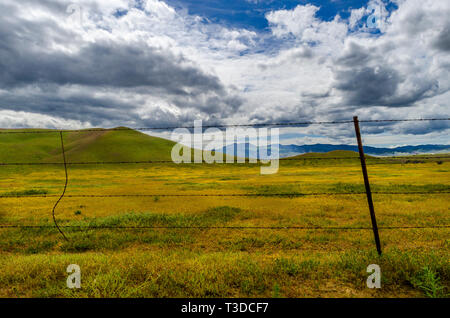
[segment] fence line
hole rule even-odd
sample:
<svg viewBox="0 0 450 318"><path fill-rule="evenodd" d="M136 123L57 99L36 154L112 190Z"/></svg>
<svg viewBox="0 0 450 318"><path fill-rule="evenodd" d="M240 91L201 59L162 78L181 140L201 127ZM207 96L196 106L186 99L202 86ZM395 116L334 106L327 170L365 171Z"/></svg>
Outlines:
<svg viewBox="0 0 450 318"><path fill-rule="evenodd" d="M108 194L98 195L92 194L88 195L86 194L63 195L67 198L104 198L127 197L293 197L316 196L350 195L362 195L367 193L365 192L324 192L320 193L275 193L257 194L253 193L243 194ZM372 191L373 194L388 195L415 195L450 194L450 191L407 192L394 192ZM61 195L43 194L41 195L0 195L0 199L11 198L54 198L59 197Z"/></svg>
<svg viewBox="0 0 450 318"><path fill-rule="evenodd" d="M203 161L200 163L193 162L189 163L189 162L176 163L171 160L150 160L146 161L103 161L81 162L12 162L10 163L6 162L0 163L0 166L5 166L48 165L104 165L127 164L155 164L170 163L179 165L192 164L210 164ZM448 156L439 156L421 157L415 156L393 157L364 157L368 160L381 161L383 162L372 163L372 165L402 163L401 160L422 160L445 159L450 159L450 155ZM359 160L361 157L307 157L305 158L280 158L279 161L297 161L320 160ZM223 163L215 162L215 164L226 164L225 160ZM248 158L246 158L246 163L242 162L242 164L248 163ZM260 161L265 159L256 159ZM392 160L388 162L384 161Z"/></svg>
<svg viewBox="0 0 450 318"><path fill-rule="evenodd" d="M91 230L112 229L136 230L143 229L181 229L185 230L190 229L221 229L244 230L250 229L251 230L257 230L261 229L264 230L268 229L275 230L372 230L372 227L318 227L312 226L278 226L274 227L270 226L80 226L60 225L59 228ZM378 228L383 230L406 229L437 229L450 228L450 225L444 225L440 226L383 226ZM54 229L54 226L46 225L0 225L0 228L36 229Z"/></svg>
<svg viewBox="0 0 450 318"><path fill-rule="evenodd" d="M194 126L170 126L166 127L146 127L128 128L124 127L110 128L93 128L69 130L60 129L48 130L10 131L12 130L4 131L0 130L0 134L31 133L59 133L60 131L65 132L85 132L108 131L127 131L134 130L141 131L162 130L185 129L192 129L197 128ZM220 128L243 127L295 127L309 125L345 124L354 122L351 120L344 120L340 121L312 121L285 123L264 123L242 124L232 124L210 125L203 125L202 128ZM366 123L378 123L407 122L440 121L448 121L450 118L427 118L425 119L417 118L415 119L389 119L367 120L359 120L359 122ZM26 127L21 129L27 129Z"/></svg>
<svg viewBox="0 0 450 318"><path fill-rule="evenodd" d="M127 128L123 127L102 129L96 128L73 130L25 130L21 131L7 130L0 130L0 134L31 134L60 133L63 162L11 163L0 163L1 166L48 165L64 165L65 171L65 186L61 195L0 195L0 199L11 198L50 198L59 197L52 210L54 226L26 225L12 225L0 224L0 228L14 228L18 229L35 228L57 228L63 237L68 240L61 229L68 228L92 230L107 229L121 229L125 230L132 229L237 229L262 229L285 230L289 229L304 230L373 230L373 227L327 227L305 226L280 226L274 227L266 226L169 226L80 226L58 225L55 216L55 209L63 197L74 198L102 198L125 197L285 197L289 198L309 196L356 195L366 194L366 192L344 192L300 193L271 193L259 194L255 193L241 194L134 194L82 195L66 195L68 180L67 165L74 165L143 164L173 163L173 161L164 160L146 161L95 162L66 162L63 138L63 132L123 131L129 131L136 130L140 131L161 130L167 130L181 128L190 129L197 128L193 126L187 127L159 127ZM449 159L450 157L436 156L420 157L414 156L384 157L366 157L360 151L360 156L354 157L326 157L288 158L280 159L280 161L336 160L350 160L366 159L385 162L377 162L370 165L401 163L401 160L408 160ZM285 123L236 124L224 125L206 125L201 128L256 127L295 127L309 125L343 124L354 123L356 119L343 121L316 121ZM450 118L431 118L427 119L393 119L359 120L360 123L388 123L397 122L448 121ZM390 192L376 191L372 194L389 195L419 195L448 194L450 191L404 192ZM379 227L379 229L448 229L450 225L440 226L391 226Z"/></svg>

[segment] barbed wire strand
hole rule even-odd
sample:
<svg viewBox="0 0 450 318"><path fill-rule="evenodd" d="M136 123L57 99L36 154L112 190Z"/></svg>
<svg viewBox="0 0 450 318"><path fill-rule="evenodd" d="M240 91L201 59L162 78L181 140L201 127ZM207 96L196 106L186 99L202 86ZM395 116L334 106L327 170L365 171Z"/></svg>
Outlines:
<svg viewBox="0 0 450 318"><path fill-rule="evenodd" d="M60 227L70 229L70 228L77 229L89 230L112 229L126 229L124 230L132 229L244 229L262 229L285 230L293 229L296 230L372 230L372 227L331 227L309 226L85 226L67 225ZM393 229L442 229L450 228L450 225L443 225L441 226L383 226L378 229L392 230ZM8 228L15 229L53 229L55 226L43 225L0 225L0 228L6 229Z"/></svg>
<svg viewBox="0 0 450 318"><path fill-rule="evenodd" d="M108 128L92 128L68 130L61 129L49 130L44 129L42 130L26 130L27 128L20 128L21 130L0 130L0 134L29 133L55 133L60 131L65 132L84 132L107 131L124 131L135 130L139 131L158 130L188 129L197 128L194 126L168 126L166 127L146 127L128 128L124 127ZM202 125L202 128L220 128L243 127L290 127L310 125L342 124L353 123L353 120L343 120L341 121L310 121L286 123L265 123L231 124L209 125ZM422 119L418 118L416 119L389 119L367 120L358 120L362 123L402 122L425 121L448 121L450 118L430 118Z"/></svg>
<svg viewBox="0 0 450 318"><path fill-rule="evenodd" d="M103 198L136 197L293 197L316 196L350 195L365 195L367 192L323 192L321 193L278 193L256 194L251 193L243 194L166 194L108 194L85 194L63 195L67 198ZM450 194L450 191L431 191L423 192L419 191L415 192L397 192L373 191L372 194L389 195L422 195L445 194ZM59 195L45 194L40 195L0 195L0 199L11 198L50 198L59 197Z"/></svg>
<svg viewBox="0 0 450 318"><path fill-rule="evenodd" d="M10 166L43 165L104 165L127 164L157 164L170 163L179 165L194 164L210 164L203 161L201 163L191 162L187 162L177 163L172 160L148 160L146 161L102 161L80 162L9 162L11 163L6 162L0 163L0 166ZM371 163L372 165L381 164L402 163L402 160L422 160L445 159L450 159L450 156L438 156L424 157L410 156L408 157L385 157L381 158L373 157L364 157L370 162L371 160L376 161L383 161L381 162ZM279 161L297 161L320 160L359 160L361 157L308 157L306 158L280 158ZM226 164L226 159L222 162L216 162L212 164ZM244 164L249 163L247 157L246 162L236 162L239 164ZM271 159L256 159L259 160L273 160ZM388 160L392 161L386 162Z"/></svg>
<svg viewBox="0 0 450 318"><path fill-rule="evenodd" d="M61 229L58 224L55 215L55 210L57 206L64 196L67 188L68 180L68 175L66 161L64 146L63 135L61 131L60 133L61 145L64 164L65 176L65 183L63 191L59 198L53 207L52 211L52 215L55 226L67 242L68 240L66 236Z"/></svg>
<svg viewBox="0 0 450 318"><path fill-rule="evenodd" d="M274 227L270 226L61 226L62 228L69 229L77 229L85 231L92 230L208 230L212 229L247 230L326 230L372 230L372 227L325 227L303 226L278 226ZM450 229L449 225L444 225L442 226L387 226L379 227L380 230L409 229ZM0 229L53 229L55 226L29 225L0 225Z"/></svg>

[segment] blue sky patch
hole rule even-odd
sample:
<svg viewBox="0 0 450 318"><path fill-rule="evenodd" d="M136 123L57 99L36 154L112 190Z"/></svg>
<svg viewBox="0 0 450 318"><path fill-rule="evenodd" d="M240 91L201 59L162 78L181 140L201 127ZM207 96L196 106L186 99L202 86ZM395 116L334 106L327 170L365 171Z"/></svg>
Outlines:
<svg viewBox="0 0 450 318"><path fill-rule="evenodd" d="M213 23L217 23L233 27L252 29L258 31L268 30L268 23L265 16L268 12L282 9L291 10L299 5L311 4L320 7L317 16L324 21L328 21L333 19L338 14L343 18L348 18L350 14L350 9L357 9L368 5L368 0L340 0L330 1L316 0L310 1L288 0L229 0L225 1L221 0L165 0L166 3L178 9L184 9L188 10L189 14L198 15L206 18Z"/></svg>

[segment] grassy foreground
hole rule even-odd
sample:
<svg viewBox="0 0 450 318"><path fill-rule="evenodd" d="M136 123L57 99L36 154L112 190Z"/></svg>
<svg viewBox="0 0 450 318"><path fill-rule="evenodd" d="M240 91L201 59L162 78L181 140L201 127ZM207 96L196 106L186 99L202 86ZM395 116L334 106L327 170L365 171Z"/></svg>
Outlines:
<svg viewBox="0 0 450 318"><path fill-rule="evenodd" d="M282 161L278 175L260 175L258 165L248 164L208 165L140 164L69 166L69 184L66 195L89 194L154 194L148 197L102 198L63 198L56 210L56 217L70 241L65 241L53 227L51 211L57 197L0 198L0 224L43 226L35 228L0 228L0 297L425 297L448 297L450 277L450 229L380 229L384 254L380 257L376 254L371 230L239 229L224 229L215 227L293 227L370 227L370 219L365 196L358 194L339 194L364 191L358 160L309 160L304 161ZM422 192L450 190L450 160L419 159L411 161L388 161L368 167L374 192ZM379 227L450 225L449 194L373 194ZM61 166L5 166L0 168L0 195L60 195L64 184L64 172ZM82 288L74 291L66 287L66 269L69 264L77 264L81 266ZM380 264L382 275L382 289L374 290L366 288L368 264ZM167 197L166 194L271 194L293 194L297 196L257 197ZM147 226L163 229L143 229L113 228L118 227ZM163 227L192 227L205 227L209 229L168 229ZM305 194L318 192L337 193L332 195L309 196ZM379 163L369 159L369 164Z"/></svg>

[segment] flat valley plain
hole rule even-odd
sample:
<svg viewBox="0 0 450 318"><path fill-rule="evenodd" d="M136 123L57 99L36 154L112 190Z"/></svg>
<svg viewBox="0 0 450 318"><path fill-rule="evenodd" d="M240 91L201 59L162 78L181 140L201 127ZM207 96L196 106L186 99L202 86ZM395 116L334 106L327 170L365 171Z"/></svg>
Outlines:
<svg viewBox="0 0 450 318"><path fill-rule="evenodd" d="M68 165L68 189L55 211L56 219L69 240L65 240L53 225L52 209L63 190L65 178L63 165L9 165L0 168L0 224L17 226L0 228L0 297L448 297L450 277L450 228L423 228L449 225L450 158L405 160L399 159L368 159L368 169L384 255L377 256L359 161L356 153L336 152L309 157L328 156L328 160L297 158L302 160L281 161L279 173L261 176L259 164L190 164L156 163L138 164ZM81 267L81 289L70 289L66 287L67 267L72 263ZM381 266L381 289L367 289L367 267L370 263ZM99 195L105 197L76 197L79 195Z"/></svg>

